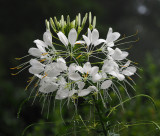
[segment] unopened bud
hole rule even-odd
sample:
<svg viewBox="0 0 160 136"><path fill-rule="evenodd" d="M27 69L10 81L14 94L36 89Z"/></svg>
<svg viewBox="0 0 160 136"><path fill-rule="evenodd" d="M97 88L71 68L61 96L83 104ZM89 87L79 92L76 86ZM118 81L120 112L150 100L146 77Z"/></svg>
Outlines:
<svg viewBox="0 0 160 136"><path fill-rule="evenodd" d="M93 21L93 30L96 26L96 16L94 16Z"/></svg>

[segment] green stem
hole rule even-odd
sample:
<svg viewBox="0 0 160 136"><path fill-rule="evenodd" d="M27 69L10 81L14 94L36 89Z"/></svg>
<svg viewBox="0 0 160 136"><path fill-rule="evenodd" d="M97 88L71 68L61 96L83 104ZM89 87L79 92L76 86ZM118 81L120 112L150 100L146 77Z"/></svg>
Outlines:
<svg viewBox="0 0 160 136"><path fill-rule="evenodd" d="M97 110L100 121L103 131L104 135L107 136L107 132L105 126L103 122L102 115L101 115L99 107L97 103L96 104L96 100L94 96L92 96L93 99L95 104L96 110Z"/></svg>

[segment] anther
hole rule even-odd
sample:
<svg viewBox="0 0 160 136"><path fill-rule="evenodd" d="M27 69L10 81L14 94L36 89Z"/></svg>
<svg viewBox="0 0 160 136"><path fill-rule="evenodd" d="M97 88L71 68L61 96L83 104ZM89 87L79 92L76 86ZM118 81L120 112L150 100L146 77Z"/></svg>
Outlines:
<svg viewBox="0 0 160 136"><path fill-rule="evenodd" d="M79 58L83 55L78 55L80 56L76 57L77 60Z"/></svg>
<svg viewBox="0 0 160 136"><path fill-rule="evenodd" d="M49 53L42 53L44 54L40 54L44 56L48 54Z"/></svg>

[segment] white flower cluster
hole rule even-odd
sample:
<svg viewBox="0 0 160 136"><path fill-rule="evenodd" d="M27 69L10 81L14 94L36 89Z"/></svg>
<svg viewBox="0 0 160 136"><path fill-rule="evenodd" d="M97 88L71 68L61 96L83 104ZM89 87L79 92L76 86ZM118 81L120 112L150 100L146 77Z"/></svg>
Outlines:
<svg viewBox="0 0 160 136"><path fill-rule="evenodd" d="M110 27L106 39L99 39L99 33L97 29L93 29L92 32L88 27L88 35L82 35L82 40L78 40L79 35L77 33L76 29L71 28L67 35L60 31L57 34L59 40L59 44L54 44L53 45L52 39L52 35L49 29L44 33L43 37L43 41L39 40L35 40L34 42L38 48L30 48L28 53L36 58L30 59L30 66L29 71L34 77L38 78L38 88L39 92L44 94L55 93L55 99L75 98L80 97L86 96L92 93L101 93L101 89L107 92L107 89L112 88L114 82L125 81L127 76L127 78L132 79L129 77L133 75L136 71L136 67L132 64L130 60L126 59L128 52L120 50L119 48L115 48L117 42L120 35L118 32L113 32ZM62 49L56 48L59 45Z"/></svg>

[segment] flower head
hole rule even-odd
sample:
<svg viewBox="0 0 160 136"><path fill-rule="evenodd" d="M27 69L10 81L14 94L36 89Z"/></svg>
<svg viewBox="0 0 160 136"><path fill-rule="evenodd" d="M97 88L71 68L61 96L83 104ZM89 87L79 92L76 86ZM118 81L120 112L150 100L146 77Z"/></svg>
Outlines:
<svg viewBox="0 0 160 136"><path fill-rule="evenodd" d="M33 75L33 78L29 81L31 82L37 78L37 82L35 88L37 88L39 93L43 95L55 94L55 99L59 100L68 98L68 99L76 99L79 97L84 97L97 94L104 95L104 96L108 95L108 90L110 89L114 91L115 83L123 82L127 82L128 77L131 80L130 76L134 75L137 69L132 62L127 59L129 53L116 47L116 43L120 35L118 32L113 32L112 28L109 28L106 39L99 38L99 33L95 26L95 20L93 25L90 20L90 25L87 31L87 35L79 33L84 27L86 16L83 20L82 23L79 16L77 23L75 19L71 22L66 23L63 17L60 22L53 24L53 19L50 23L55 33L52 34L49 25L47 31L43 35L43 40L34 40L36 47L30 48L28 52L32 57L29 62L23 64L16 68L22 67L29 68L29 73ZM56 43L57 39L61 42ZM52 43L52 37L54 41L52 45ZM56 26L55 28L55 24L59 24ZM80 40L83 39L84 41Z"/></svg>

